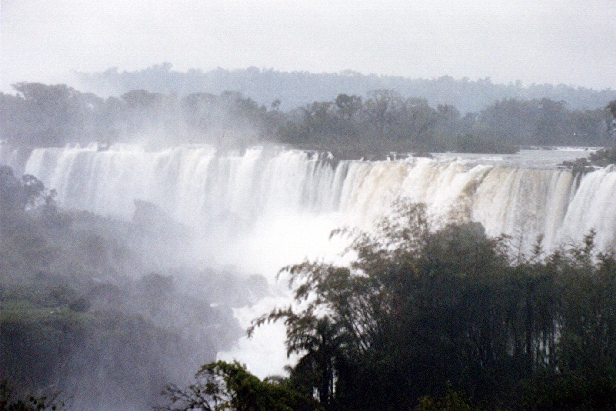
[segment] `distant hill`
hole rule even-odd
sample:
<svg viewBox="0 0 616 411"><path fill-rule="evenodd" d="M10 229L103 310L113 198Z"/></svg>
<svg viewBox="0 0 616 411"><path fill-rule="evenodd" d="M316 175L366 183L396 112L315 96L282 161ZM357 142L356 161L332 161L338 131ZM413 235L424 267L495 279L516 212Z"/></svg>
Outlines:
<svg viewBox="0 0 616 411"><path fill-rule="evenodd" d="M513 84L493 84L489 78L474 80L466 78L461 79L445 76L435 79L413 79L394 76L366 75L349 70L337 73L282 72L271 69L250 68L239 70L228 70L220 68L210 71L191 69L186 72L172 70L172 64L165 63L137 71L119 71L117 67L96 73L75 73L78 88L104 95L120 95L131 90L142 89L152 92L175 93L181 96L199 92L218 94L226 90L237 91L261 104L269 107L277 99L282 110L288 110L314 102L332 100L340 93L364 96L371 90L386 89L395 90L403 96L425 98L431 106L435 107L439 104L455 105L462 113L478 112L498 100L516 98L526 100L546 98L556 101L564 101L568 109L593 109L604 106L616 98L616 90L607 89L599 91L587 88L562 85L540 84L524 85L520 82Z"/></svg>

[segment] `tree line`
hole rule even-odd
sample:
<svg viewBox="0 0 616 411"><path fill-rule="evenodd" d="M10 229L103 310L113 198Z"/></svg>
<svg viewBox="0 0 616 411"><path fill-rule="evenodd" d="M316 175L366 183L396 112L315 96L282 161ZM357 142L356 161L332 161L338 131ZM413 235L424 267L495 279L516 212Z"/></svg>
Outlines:
<svg viewBox="0 0 616 411"><path fill-rule="evenodd" d="M139 90L128 91L119 97L102 98L90 93L83 93L65 85L47 85L36 83L15 84L16 95L0 93L0 139L12 145L31 147L63 146L67 144L96 142L106 144L139 140L165 144L200 143L214 144L224 148L241 148L253 144L286 144L296 148L330 150L339 156L354 158L384 155L389 152L441 152L446 151L500 153L515 152L519 146L568 145L605 146L611 142L610 127L613 118L608 106L589 110L568 109L565 103L544 98L529 100L507 99L497 101L479 112L463 114L453 105L430 106L426 99L403 97L400 93L386 89L370 91L366 96L339 94L333 101L319 101L284 112L280 110L280 100L273 101L270 106L261 105L237 92L226 91L219 94L195 93L184 96Z"/></svg>
<svg viewBox="0 0 616 411"><path fill-rule="evenodd" d="M131 90L141 89L168 94L174 92L180 95L188 95L206 90L217 95L226 90L235 90L253 98L260 105L269 105L272 101L281 100L281 109L286 111L309 104L314 101L331 101L339 94L365 96L370 90L393 89L406 97L425 98L431 106L444 105L453 105L463 113L478 112L496 101L507 99L536 100L546 98L556 101L565 101L571 109L584 109L603 106L610 100L616 99L616 90L607 89L599 91L570 85L534 84L523 85L521 81L507 84L493 83L489 77L474 80L467 78L456 79L448 75L430 79L415 79L399 76L391 76L371 74L367 75L350 70L333 73L312 73L305 71L286 72L250 67L246 69L228 70L221 68L208 71L190 69L185 72L174 70L171 63L164 63L133 71L119 71L116 66L102 72L74 74L81 89L109 95L120 95Z"/></svg>

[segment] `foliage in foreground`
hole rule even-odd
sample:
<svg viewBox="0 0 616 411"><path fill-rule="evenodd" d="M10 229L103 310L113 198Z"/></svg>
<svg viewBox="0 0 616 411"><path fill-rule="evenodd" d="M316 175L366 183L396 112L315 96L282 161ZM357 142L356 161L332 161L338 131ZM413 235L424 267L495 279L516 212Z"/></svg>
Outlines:
<svg viewBox="0 0 616 411"><path fill-rule="evenodd" d="M350 249L357 256L349 267L309 261L283 269L290 275L296 304L273 311L255 320L253 328L271 321L283 321L287 327L287 352L301 355L291 372L290 379L306 396L314 393L324 409L340 410L466 409L471 406L483 409L557 410L562 409L613 409L616 405L616 260L613 254L595 252L592 231L582 243L544 255L539 242L529 256L514 259L506 238L489 238L479 223L454 223L436 228L429 220L424 205L401 202L396 216L382 221L374 233L356 233ZM457 402L461 407L448 407L447 401Z"/></svg>
<svg viewBox="0 0 616 411"><path fill-rule="evenodd" d="M202 366L195 376L195 382L184 389L174 385L169 385L163 393L168 404L154 408L158 411L186 411L193 410L216 411L234 410L245 411L286 411L317 410L317 403L312 399L299 393L291 387L286 379L276 378L261 380L246 370L245 366L237 362L229 363L222 361L217 361Z"/></svg>
<svg viewBox="0 0 616 411"><path fill-rule="evenodd" d="M50 396L27 396L24 398L17 398L13 395L13 391L8 385L6 381L0 383L0 411L60 411L66 408L64 404L59 398L59 395L55 394Z"/></svg>

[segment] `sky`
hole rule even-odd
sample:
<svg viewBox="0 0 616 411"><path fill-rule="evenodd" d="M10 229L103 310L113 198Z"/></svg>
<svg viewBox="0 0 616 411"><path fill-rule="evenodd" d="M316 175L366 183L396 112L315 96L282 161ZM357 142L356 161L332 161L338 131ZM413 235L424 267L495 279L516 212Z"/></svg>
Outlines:
<svg viewBox="0 0 616 411"><path fill-rule="evenodd" d="M0 90L9 91L11 84L22 81L65 82L70 71L93 72L118 67L120 71L140 70L152 65L171 62L174 70L183 71L194 68L206 71L217 68L242 69L250 66L281 71L337 72L351 70L365 74L398 75L413 78L437 78L444 75L474 79L489 77L495 83L508 83L521 80L523 84L541 83L564 84L599 89L616 87L616 0L278 0L0 0Z"/></svg>

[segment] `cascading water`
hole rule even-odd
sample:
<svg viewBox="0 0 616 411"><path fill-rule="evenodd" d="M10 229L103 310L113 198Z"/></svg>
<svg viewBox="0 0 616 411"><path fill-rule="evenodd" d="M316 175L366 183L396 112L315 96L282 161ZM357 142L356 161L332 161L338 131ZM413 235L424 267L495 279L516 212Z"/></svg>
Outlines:
<svg viewBox="0 0 616 411"><path fill-rule="evenodd" d="M123 219L131 219L135 199L149 201L159 206L176 220L204 234L191 256L207 260L207 264L236 267L239 271L263 273L273 283L279 267L319 256L333 258L341 248L328 241L329 231L344 225L366 227L380 216L385 215L395 198L408 197L413 201L426 203L431 214L440 218L461 217L482 223L490 235L509 234L529 245L541 234L548 249L568 241L578 241L593 228L597 230L597 244L601 249L612 245L616 228L616 172L610 167L577 177L569 171L553 166L563 160L582 156L579 152L548 152L549 162L539 152L496 158L464 158L449 156L383 161L335 161L317 153L270 148L251 148L242 153L219 153L213 147L185 146L153 152L134 146L114 146L102 152L93 147L34 149L25 166L25 172L37 176L49 187L57 189L59 202L63 207L90 211ZM282 345L272 345L270 335L263 334L250 344L242 340L237 350L223 354L224 358L238 357L260 376L280 370L285 360ZM235 311L243 325L281 299L274 299L248 309ZM279 326L274 333L282 334Z"/></svg>

